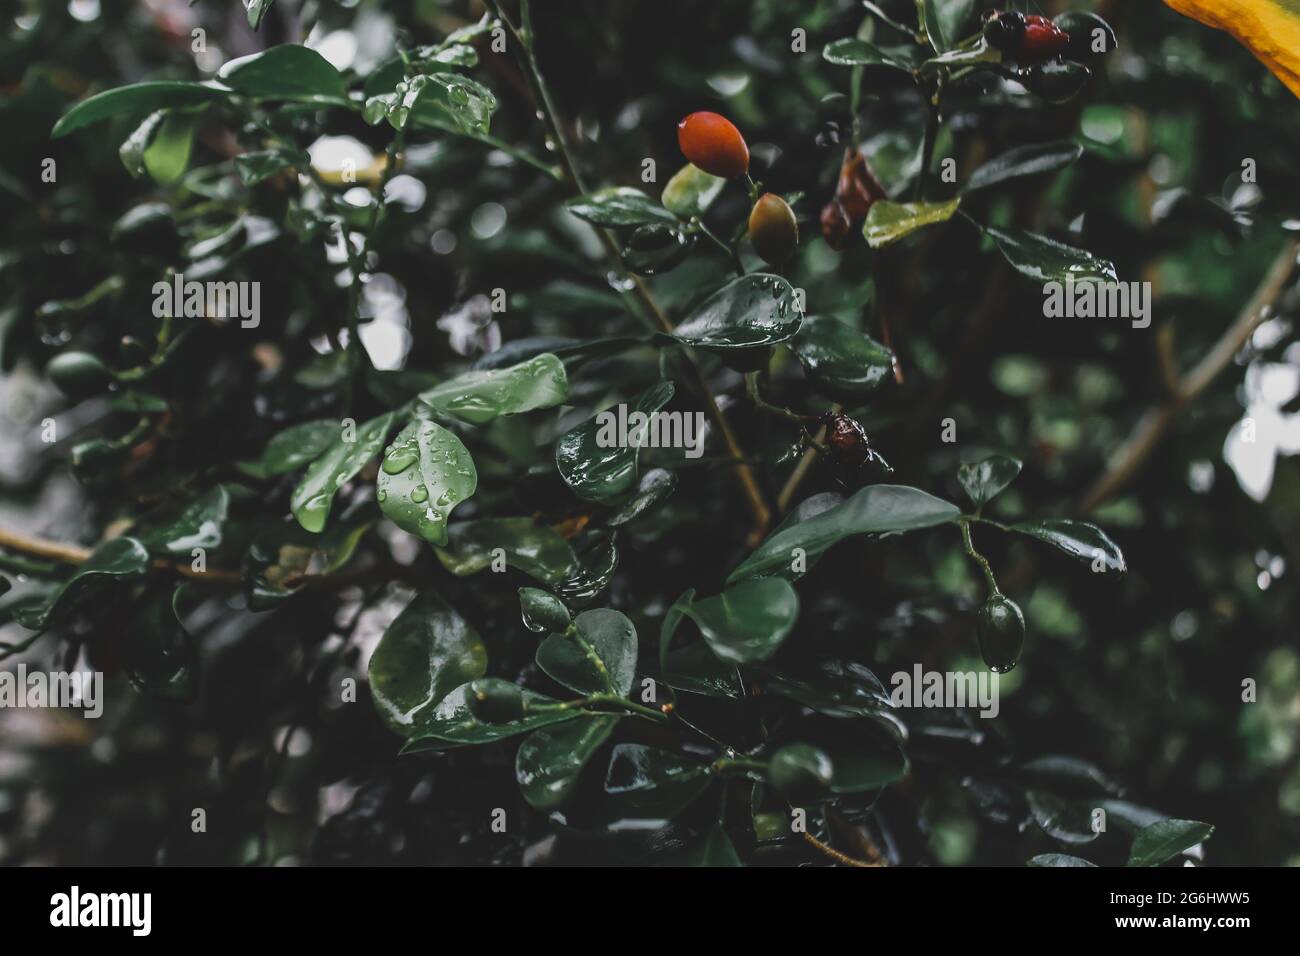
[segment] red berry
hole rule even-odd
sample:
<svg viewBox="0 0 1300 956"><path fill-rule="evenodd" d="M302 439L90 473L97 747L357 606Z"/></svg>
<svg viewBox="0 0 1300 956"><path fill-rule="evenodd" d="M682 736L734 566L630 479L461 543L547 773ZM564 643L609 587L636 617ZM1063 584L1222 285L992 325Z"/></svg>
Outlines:
<svg viewBox="0 0 1300 956"><path fill-rule="evenodd" d="M852 224L849 215L838 198L834 198L822 208L820 219L822 233L826 241L833 249L838 250L842 248L844 240Z"/></svg>
<svg viewBox="0 0 1300 956"><path fill-rule="evenodd" d="M712 112L700 111L686 117L678 124L678 138L680 147L686 159L702 171L724 178L732 178L746 174L748 170L749 154L747 144L737 128L723 116Z"/></svg>
<svg viewBox="0 0 1300 956"><path fill-rule="evenodd" d="M1014 59L1021 64L1031 64L1044 62L1063 54L1069 44L1069 35L1049 19L1039 15L1027 15L1025 19L1025 27L1013 55Z"/></svg>

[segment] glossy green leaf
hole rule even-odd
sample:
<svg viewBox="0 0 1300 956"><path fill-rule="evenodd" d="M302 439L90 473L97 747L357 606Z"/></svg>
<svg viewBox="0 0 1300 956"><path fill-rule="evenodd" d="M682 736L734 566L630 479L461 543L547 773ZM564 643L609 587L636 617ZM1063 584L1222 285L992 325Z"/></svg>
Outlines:
<svg viewBox="0 0 1300 956"><path fill-rule="evenodd" d="M1127 865L1131 867L1154 867L1166 862L1209 838L1216 829L1211 825L1197 821L1178 819L1167 819L1148 825L1138 832L1132 845Z"/></svg>
<svg viewBox="0 0 1300 956"><path fill-rule="evenodd" d="M536 524L530 517L480 519L456 524L448 529L447 541L437 552L440 561L447 570L458 576L475 574L491 567L498 548L506 565L513 567L544 583L553 585L568 579L578 568L577 558L568 542L550 526Z"/></svg>
<svg viewBox="0 0 1300 956"><path fill-rule="evenodd" d="M681 595L668 609L661 624L659 639L659 663L661 671L666 671L671 644L678 627L685 616L685 609L693 600L696 592L695 588L690 588Z"/></svg>
<svg viewBox="0 0 1300 956"><path fill-rule="evenodd" d="M299 44L279 44L260 52L228 61L219 72L217 78L239 93L259 99L296 101L323 104L350 105L346 81L340 72L315 50Z"/></svg>
<svg viewBox="0 0 1300 956"><path fill-rule="evenodd" d="M1117 282L1117 274L1112 263L1097 257L1088 251L1067 245L1037 234L1021 230L989 227L984 230L991 236L1006 259L1017 271L1036 282L1097 281Z"/></svg>
<svg viewBox="0 0 1300 956"><path fill-rule="evenodd" d="M826 746L833 768L831 791L838 795L861 793L882 788L901 779L907 774L909 767L906 757L896 742L878 730L861 734L859 740L838 742Z"/></svg>
<svg viewBox="0 0 1300 956"><path fill-rule="evenodd" d="M797 593L788 581L775 577L741 581L719 595L696 601L685 608L685 612L698 626L709 647L720 660L736 665L765 660L773 655L793 628L798 616L799 604Z"/></svg>
<svg viewBox="0 0 1300 956"><path fill-rule="evenodd" d="M917 65L917 58L913 52L903 47L884 47L859 38L847 38L829 43L823 50L823 58L831 64L845 66L882 66L909 72Z"/></svg>
<svg viewBox="0 0 1300 956"><path fill-rule="evenodd" d="M529 630L540 633L565 631L571 622L571 618L567 608L559 598L548 592L537 588L525 587L518 590L523 623Z"/></svg>
<svg viewBox="0 0 1300 956"><path fill-rule="evenodd" d="M883 248L926 226L947 221L956 213L961 201L959 197L943 202L898 203L880 199L872 204L864 224L863 233L872 249Z"/></svg>
<svg viewBox="0 0 1300 956"><path fill-rule="evenodd" d="M182 588L156 592L138 606L130 624L123 632L122 651L123 670L133 687L142 694L168 700L191 702L197 697L199 682L199 657L192 637L185 629L181 620L178 604Z"/></svg>
<svg viewBox="0 0 1300 956"><path fill-rule="evenodd" d="M149 144L144 150L142 156L143 166L155 182L164 185L171 185L186 172L200 116L191 112L168 111Z"/></svg>
<svg viewBox="0 0 1300 956"><path fill-rule="evenodd" d="M354 435L351 430L340 425L331 444L312 462L291 495L291 510L301 526L309 531L318 532L324 529L336 492L379 453L396 416L390 412L356 426Z"/></svg>
<svg viewBox="0 0 1300 956"><path fill-rule="evenodd" d="M476 492L478 475L471 455L457 436L434 421L418 420L406 424L386 450L376 482L376 496L383 513L402 529L435 545L446 545L448 538L447 523L453 509Z"/></svg>
<svg viewBox="0 0 1300 956"><path fill-rule="evenodd" d="M785 527L768 536L743 563L729 575L728 582L736 582L748 577L777 575L797 577L798 573L790 569L799 548L809 561L846 537L863 534L877 535L915 530L950 522L960 515L960 510L954 505L912 487L882 484L864 487L842 502L805 520Z"/></svg>
<svg viewBox="0 0 1300 956"><path fill-rule="evenodd" d="M710 786L709 766L676 753L642 745L629 743L618 745L613 749L604 784L607 805L620 817L635 819L672 819L697 799Z"/></svg>
<svg viewBox="0 0 1300 956"><path fill-rule="evenodd" d="M339 421L332 419L318 419L289 427L273 436L257 459L250 461L236 463L236 467L243 473L255 478L266 478L294 471L312 462L337 440L340 432Z"/></svg>
<svg viewBox="0 0 1300 956"><path fill-rule="evenodd" d="M787 698L826 716L841 718L872 717L891 706L889 693L873 672L863 664L829 659L818 662L815 667L804 667L792 670L779 670L769 666L760 669L763 693Z"/></svg>
<svg viewBox="0 0 1300 956"><path fill-rule="evenodd" d="M568 578L553 585L553 590L571 606L586 607L608 588L618 567L619 557L615 534L607 531L586 531L571 542L578 559L578 569Z"/></svg>
<svg viewBox="0 0 1300 956"><path fill-rule="evenodd" d="M92 588L98 584L141 576L149 570L149 553L140 541L130 537L119 537L101 544L92 553L48 599L17 605L13 608L14 619L24 627L34 630L42 630L66 616Z"/></svg>
<svg viewBox="0 0 1300 956"><path fill-rule="evenodd" d="M462 746L487 744L544 727L573 720L585 716L576 709L552 709L558 702L552 698L524 689L525 716L517 720L498 723L481 722L469 709L467 702L468 682L450 692L436 707L421 712L410 728L406 743L401 750L402 754L450 749Z"/></svg>
<svg viewBox="0 0 1300 956"><path fill-rule="evenodd" d="M55 125L51 136L57 138L94 123L119 116L142 116L163 109L190 106L216 101L229 96L229 91L217 85L170 81L152 81L114 88L95 95L73 106Z"/></svg>
<svg viewBox="0 0 1300 956"><path fill-rule="evenodd" d="M580 694L613 694L625 697L630 691L634 680L637 658L637 635L632 622L620 612L610 609L593 609L580 613L574 621L575 631L564 634L553 634L539 645L536 656L539 667L556 682Z"/></svg>
<svg viewBox="0 0 1300 956"><path fill-rule="evenodd" d="M675 473L661 468L648 470L640 479L636 490L630 499L612 516L606 522L607 526L618 527L633 521L654 509L668 498L677 487L677 477Z"/></svg>
<svg viewBox="0 0 1300 956"><path fill-rule="evenodd" d="M368 671L372 698L378 711L390 728L408 737L424 714L429 713L454 689L485 674L487 666L487 652L480 636L456 611L430 592L426 591L415 598L389 626L371 656Z"/></svg>
<svg viewBox="0 0 1300 956"><path fill-rule="evenodd" d="M234 160L236 170L244 186L254 186L287 169L307 170L310 166L310 158L306 152L281 148L247 152L237 155Z"/></svg>
<svg viewBox="0 0 1300 956"><path fill-rule="evenodd" d="M744 689L736 667L723 662L711 651L706 643L696 642L669 653L659 676L660 680L675 690L717 698L738 700L744 697ZM683 600L694 593L692 589L683 596ZM678 611L678 615L684 616L684 612Z"/></svg>
<svg viewBox="0 0 1300 956"><path fill-rule="evenodd" d="M516 757L516 778L526 801L535 809L546 811L558 807L568 799L587 763L612 732L619 718L611 715L601 715L544 728L533 733L521 744Z"/></svg>
<svg viewBox="0 0 1300 956"><path fill-rule="evenodd" d="M1053 141L1026 145L1014 148L979 166L972 174L962 190L965 195L1014 180L1055 171L1069 166L1080 158L1084 151L1082 146L1072 141Z"/></svg>
<svg viewBox="0 0 1300 956"><path fill-rule="evenodd" d="M807 318L789 345L808 375L814 382L837 393L860 395L869 393L892 375L893 356L889 349L863 333L829 316Z"/></svg>
<svg viewBox="0 0 1300 956"><path fill-rule="evenodd" d="M629 187L609 187L587 195L568 200L564 205L571 213L595 225L614 228L629 227L658 222L674 224L678 221L673 213L656 203L642 191Z"/></svg>
<svg viewBox="0 0 1300 956"><path fill-rule="evenodd" d="M1100 528L1088 523L1062 519L1050 519L1041 521L1023 522L1011 526L1010 530L1033 537L1049 544L1080 560L1092 563L1101 558L1107 571L1127 571L1126 562L1119 548Z"/></svg>
<svg viewBox="0 0 1300 956"><path fill-rule="evenodd" d="M275 0L243 0L247 15L248 23L254 30L258 30L265 15L270 9Z"/></svg>
<svg viewBox="0 0 1300 956"><path fill-rule="evenodd" d="M1083 803L1068 801L1050 793L1030 790L1026 796L1034 820L1043 831L1058 841L1069 844L1082 844L1094 841L1099 834L1092 829L1090 808Z"/></svg>
<svg viewBox="0 0 1300 956"><path fill-rule="evenodd" d="M1006 456L994 455L977 462L960 464L958 471L958 479L968 497L977 508L983 507L1010 484L1021 471L1022 464L1019 460Z"/></svg>
<svg viewBox="0 0 1300 956"><path fill-rule="evenodd" d="M661 198L664 207L683 219L702 216L709 208L725 186L726 180L703 171L688 162L672 177L664 188Z"/></svg>
<svg viewBox="0 0 1300 956"><path fill-rule="evenodd" d="M751 273L731 281L693 309L671 334L674 340L691 346L725 351L769 346L791 339L799 330L802 319L794 288L783 277L761 273Z"/></svg>
<svg viewBox="0 0 1300 956"><path fill-rule="evenodd" d="M485 85L458 73L442 71L423 74L427 81L420 92L415 109L415 122L426 122L440 115L448 117L454 130L473 136L488 136L490 129L491 116L498 104L496 97Z"/></svg>
<svg viewBox="0 0 1300 956"><path fill-rule="evenodd" d="M937 52L942 53L952 49L972 31L975 0L923 0L925 24L932 45Z"/></svg>
<svg viewBox="0 0 1300 956"><path fill-rule="evenodd" d="M1048 853L1034 856L1027 862L1027 866L1038 867L1076 867L1080 868L1095 867L1096 865L1083 858L1059 853Z"/></svg>
<svg viewBox="0 0 1300 956"><path fill-rule="evenodd" d="M419 398L427 414L453 416L471 424L482 425L501 415L517 414L564 403L568 399L569 385L563 362L555 355L548 352L507 368L466 372L420 393Z"/></svg>
<svg viewBox="0 0 1300 956"><path fill-rule="evenodd" d="M136 537L152 553L182 555L188 558L194 548L212 549L220 545L223 537L223 527L227 519L230 502L229 492L224 485L219 485L176 509L172 513L149 523L146 530L137 532Z"/></svg>
<svg viewBox="0 0 1300 956"><path fill-rule="evenodd" d="M144 163L144 153L162 123L168 111L158 110L145 117L132 133L119 146L119 157L124 167L131 176L139 178L146 174Z"/></svg>
<svg viewBox="0 0 1300 956"><path fill-rule="evenodd" d="M579 496L588 500L606 502L622 498L635 487L637 479L637 459L640 442L644 441L649 427L648 415L659 410L673 397L674 387L671 381L662 381L625 402L626 418L618 407L608 409L561 436L555 448L556 466L565 483ZM627 435L620 435L619 421L630 422L636 412L647 420L638 427L627 427Z"/></svg>

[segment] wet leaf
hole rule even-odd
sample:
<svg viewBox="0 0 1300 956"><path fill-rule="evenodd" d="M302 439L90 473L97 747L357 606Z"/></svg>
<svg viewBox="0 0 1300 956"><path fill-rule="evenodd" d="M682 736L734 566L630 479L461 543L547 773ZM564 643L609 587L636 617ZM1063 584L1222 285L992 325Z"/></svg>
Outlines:
<svg viewBox="0 0 1300 956"><path fill-rule="evenodd" d="M254 186L287 169L307 170L310 166L310 157L306 152L281 148L247 152L235 156L234 164L244 186Z"/></svg>
<svg viewBox="0 0 1300 956"><path fill-rule="evenodd" d="M428 414L453 416L471 424L482 425L502 415L517 414L564 403L568 399L569 385L563 364L556 355L546 352L518 364L502 369L476 370L464 373L420 393L419 400Z"/></svg>
<svg viewBox="0 0 1300 956"><path fill-rule="evenodd" d="M897 203L886 200L879 200L872 204L863 227L863 234L872 249L883 248L926 226L947 221L956 213L961 201L958 197L944 202Z"/></svg>
<svg viewBox="0 0 1300 956"><path fill-rule="evenodd" d="M629 187L609 187L587 195L568 200L564 205L571 213L595 225L614 228L629 227L653 223L676 224L677 218L673 213L656 203L642 191Z"/></svg>
<svg viewBox="0 0 1300 956"><path fill-rule="evenodd" d="M991 236L1006 259L1017 271L1036 282L1097 281L1117 281L1117 275L1113 264L1097 257L1087 251L1061 243L1041 235L1021 230L988 227L985 231Z"/></svg>
<svg viewBox="0 0 1300 956"><path fill-rule="evenodd" d="M791 565L799 548L809 561L846 537L863 534L883 534L921 529L949 522L961 514L957 507L916 488L881 484L862 488L844 501L805 520L789 525L769 535L749 557L729 575L728 582L736 582L748 577L776 575L798 577Z"/></svg>
<svg viewBox="0 0 1300 956"><path fill-rule="evenodd" d="M555 681L580 694L613 694L625 697L630 691L634 680L637 658L637 635L631 621L620 612L610 609L593 609L580 613L574 621L575 631L565 634L553 634L540 644L536 656L538 666Z"/></svg>
<svg viewBox="0 0 1300 956"><path fill-rule="evenodd" d="M958 470L958 479L967 495L977 508L983 507L1010 484L1021 471L1022 463L1018 460L1007 456L995 455L973 463L963 463Z"/></svg>
<svg viewBox="0 0 1300 956"><path fill-rule="evenodd" d="M443 546L448 542L447 523L453 509L476 492L478 476L472 457L458 437L435 422L417 420L407 424L386 449L376 483L376 496L383 513L402 529L434 545Z"/></svg>
<svg viewBox="0 0 1300 956"><path fill-rule="evenodd" d="M734 664L752 663L770 658L793 629L799 610L798 596L791 584L782 578L764 578L742 581L718 595L693 602L683 610L698 626L709 647L720 660Z"/></svg>
<svg viewBox="0 0 1300 956"><path fill-rule="evenodd" d="M291 508L296 519L307 531L318 532L324 529L334 497L339 489L356 475L381 449L396 416L390 412L356 426L354 436L340 425L331 444L312 462L291 495ZM354 441L346 441L345 437L353 437Z"/></svg>
<svg viewBox="0 0 1300 956"><path fill-rule="evenodd" d="M829 316L807 318L789 344L809 378L836 393L859 395L869 393L891 376L893 357L889 349L868 336Z"/></svg>
<svg viewBox="0 0 1300 956"><path fill-rule="evenodd" d="M524 689L525 716L521 719L499 723L490 723L479 720L469 709L466 696L469 687L468 682L450 692L436 707L422 712L409 731L407 741L401 750L403 754L456 748L462 746L487 744L544 727L573 720L584 715L576 709L544 710L559 703L552 698Z"/></svg>
<svg viewBox="0 0 1300 956"><path fill-rule="evenodd" d="M1134 840L1127 865L1131 867L1151 867L1160 865L1209 838L1214 832L1214 826L1198 821L1175 819L1156 822L1140 830Z"/></svg>
<svg viewBox="0 0 1300 956"><path fill-rule="evenodd" d="M114 88L92 96L72 107L55 125L51 136L57 138L94 123L119 116L142 116L163 109L197 105L222 99L230 94L219 86L191 82L153 81Z"/></svg>
<svg viewBox="0 0 1300 956"><path fill-rule="evenodd" d="M661 468L653 468L640 477L635 494L605 523L612 527L618 527L635 520L662 504L673 493L677 485L677 477L675 473Z"/></svg>
<svg viewBox="0 0 1300 956"><path fill-rule="evenodd" d="M368 671L371 693L377 710L390 728L408 737L453 689L486 673L487 653L480 636L455 610L427 590L414 599L389 626L371 656Z"/></svg>
<svg viewBox="0 0 1300 956"><path fill-rule="evenodd" d="M663 206L683 219L702 216L721 192L726 183L725 179L706 173L688 162L671 178L665 187L661 197Z"/></svg>
<svg viewBox="0 0 1300 956"><path fill-rule="evenodd" d="M341 73L317 51L298 44L278 44L263 51L228 61L218 72L218 79L239 93L258 99L298 101L326 105L351 105L347 93L347 85Z"/></svg>
<svg viewBox="0 0 1300 956"><path fill-rule="evenodd" d="M292 426L272 437L259 457L255 460L237 463L236 467L243 473L255 478L266 478L291 472L312 462L337 440L340 432L340 423L333 419L320 419Z"/></svg>
<svg viewBox="0 0 1300 956"><path fill-rule="evenodd" d="M1036 867L1095 867L1096 865L1082 858L1065 854L1053 853L1034 855L1026 865Z"/></svg>
<svg viewBox="0 0 1300 956"><path fill-rule="evenodd" d="M212 549L220 545L223 537L223 526L227 520L230 502L229 492L224 485L219 485L175 510L172 514L150 523L146 530L138 532L136 537L150 552L190 556L194 548Z"/></svg>
<svg viewBox="0 0 1300 956"><path fill-rule="evenodd" d="M1089 808L1085 805L1064 800L1052 794L1041 791L1029 791L1026 795L1034 820L1043 831L1060 842L1071 844L1082 844L1094 841L1098 835L1092 828Z"/></svg>
<svg viewBox="0 0 1300 956"><path fill-rule="evenodd" d="M534 808L543 811L556 808L566 801L574 789L583 770L596 751L608 738L619 718L611 715L589 717L536 731L521 744L516 757L516 778L526 801Z"/></svg>
<svg viewBox="0 0 1300 956"><path fill-rule="evenodd" d="M925 25L932 44L936 52L942 53L952 49L971 32L972 21L976 0L923 0Z"/></svg>
<svg viewBox="0 0 1300 956"><path fill-rule="evenodd" d="M578 566L577 558L568 542L557 532L548 526L535 524L530 517L482 519L459 523L449 528L446 544L437 551L440 562L447 570L458 576L474 574L491 567L498 548L503 553L505 564L515 568L544 583L553 585L569 578Z"/></svg>
<svg viewBox="0 0 1300 956"><path fill-rule="evenodd" d="M637 458L640 442L644 440L649 426L648 415L661 409L675 394L672 382L662 381L624 403L626 415L616 405L561 436L555 448L556 466L565 483L579 496L588 500L607 502L621 498L634 488L637 480ZM625 436L617 425L630 422L635 412L647 419L640 427L627 427Z"/></svg>
<svg viewBox="0 0 1300 956"><path fill-rule="evenodd" d="M693 309L674 330L671 337L682 344L721 351L764 347L786 341L797 333L802 319L793 287L782 277L770 274L752 273L733 280Z"/></svg>
<svg viewBox="0 0 1300 956"><path fill-rule="evenodd" d="M24 627L34 630L43 630L48 626L66 617L88 594L97 584L130 579L144 575L149 569L149 553L140 541L130 537L119 537L101 544L92 553L48 599L16 605L13 609L14 619Z"/></svg>
<svg viewBox="0 0 1300 956"><path fill-rule="evenodd" d="M1053 141L1016 147L979 166L972 174L962 189L965 195L1021 178L1056 171L1072 164L1082 156L1084 151L1082 146L1072 141Z"/></svg>
<svg viewBox="0 0 1300 956"><path fill-rule="evenodd" d="M607 803L613 813L624 818L670 820L695 801L710 786L709 766L668 751L639 744L619 744L613 749L607 770L604 786Z"/></svg>
<svg viewBox="0 0 1300 956"><path fill-rule="evenodd" d="M1127 571L1126 562L1119 548L1100 528L1088 523L1062 519L1049 519L1012 525L1010 530L1036 538L1047 543L1076 558L1091 563L1101 558L1107 571Z"/></svg>
<svg viewBox="0 0 1300 956"><path fill-rule="evenodd" d="M524 587L519 589L519 597L523 622L529 630L540 633L565 631L571 622L570 614L562 601L554 595L537 588Z"/></svg>
<svg viewBox="0 0 1300 956"><path fill-rule="evenodd" d="M823 58L831 64L845 66L883 66L910 73L920 60L912 50L902 47L890 47L880 46L863 39L849 38L830 43L823 50Z"/></svg>

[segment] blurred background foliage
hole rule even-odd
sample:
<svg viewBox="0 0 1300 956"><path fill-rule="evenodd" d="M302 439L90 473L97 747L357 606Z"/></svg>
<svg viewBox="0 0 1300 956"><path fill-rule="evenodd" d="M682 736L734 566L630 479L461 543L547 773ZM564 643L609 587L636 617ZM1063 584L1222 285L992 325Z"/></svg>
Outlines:
<svg viewBox="0 0 1300 956"><path fill-rule="evenodd" d="M1166 402L1160 351L1186 370L1214 344L1252 294L1300 217L1300 113L1295 98L1233 41L1152 3L1096 3L1121 42L1077 101L1053 108L1005 84L951 95L936 155L956 158L960 180L983 160L1022 143L1074 137L1087 152L1072 168L970 201L976 218L1044 231L1114 261L1121 279L1154 283L1153 325L1141 331L1115 319L1044 319L1041 288L1015 275L975 229L957 221L875 254L857 237L838 255L818 237L817 212L831 194L848 133L848 70L821 60L822 45L859 32L866 12L850 0L586 2L536 5L537 53L591 183L638 185L642 159L656 158L660 185L679 165L675 122L698 108L726 113L745 133L766 187L793 194L804 242L787 274L817 314L832 314L879 337L886 321L904 379L853 408L902 482L957 501L956 464L995 451L1024 458L1024 474L994 505L993 517L1074 517L1143 413ZM293 226L283 186L272 181L234 197L203 188L203 176L239 151L238 122L206 121L184 180L167 190L128 176L115 154L131 128L99 127L53 142L48 132L68 106L92 92L143 79L210 77L229 58L302 38L361 76L392 56L395 39L428 44L483 12L467 1L275 3L256 34L234 0L71 1L6 12L0 43L1 214L0 527L90 546L117 520L256 453L284 424L333 412L339 382L331 337L348 309L338 250ZM1126 551L1128 575L1112 577L990 533L979 536L1007 592L1024 607L1031 637L1021 666L1003 681L1002 716L991 722L913 715L912 774L882 795L869 826L900 863L1013 864L1058 848L1025 808L1036 778L1093 788L1102 774L1118 820L1147 808L1216 825L1210 864L1300 863L1300 665L1293 580L1300 557L1300 356L1293 285L1220 376L1173 418L1153 454L1090 514ZM190 707L133 695L119 675L98 723L48 711L0 711L0 860L57 863L320 862L437 863L634 861L651 837L555 831L518 800L509 747L402 758L363 696L366 655L411 592L382 581L297 598L255 615L237 595L199 600L186 622L203 651L203 688ZM364 296L366 348L379 369L463 367L502 343L534 335L584 337L633 331L589 232L561 209L562 188L500 149L428 131L412 134ZM71 475L65 442L42 444L39 423L54 416L62 435L98 437L126 430L103 399L72 405L42 379L41 368L68 343L110 358L124 335L152 342L151 286L167 266L194 265L196 235L175 211L215 202L246 234L216 251L225 267L263 282L263 326L257 340L200 328L165 381L177 420L140 461ZM981 668L971 618L982 589L951 530L841 546L805 579L798 639L866 663L882 677L919 661L929 668ZM712 594L741 554L749 519L727 470L681 467L681 487L656 519L627 534L609 598L651 636L668 605L688 586ZM489 641L494 673L512 677L529 668L534 641L517 620L518 573L453 580L410 540L383 531L361 547L393 555L409 584L431 579ZM863 147L885 185L897 190L913 176L924 115L912 84L871 77L863 90ZM520 434L516 423L489 430L495 451L476 455L485 486L466 510L529 512L534 482L520 477L576 417L569 411ZM392 132L346 115L301 111L291 130L321 169L342 151L379 155ZM486 56L477 76L498 94L492 135L545 157L542 130L508 58ZM745 408L740 377L719 371L733 419L768 488L780 489L792 465L775 463L795 437ZM659 377L647 349L589 363L574 377L573 403L591 408ZM673 315L729 274L726 258L704 250L650 285ZM122 626L110 604L27 653L28 662L77 661ZM214 564L238 567L264 513L240 500ZM796 361L779 348L770 387L786 405L808 394ZM40 562L4 554L14 598L42 585ZM741 190L727 190L709 216L729 229L748 211ZM1075 851L1098 862L1123 862L1125 842L1109 835ZM170 204L144 229L123 228L121 217L149 202ZM488 833L491 806L527 822L504 837ZM1244 416L1256 419L1260 439L1248 448L1229 439ZM336 685L348 675L362 683L362 703L339 704ZM799 496L838 487L816 467ZM208 834L190 832L191 807L207 808ZM492 314L487 295L507 288L510 310ZM807 30L807 54L790 53L793 28ZM191 54L192 27L207 30L207 52ZM799 847L770 854L775 863L809 859ZM944 418L957 422L957 444L939 441ZM1258 703L1242 703L1244 678L1258 681ZM39 178L46 157L57 161L57 183ZM909 21L911 0L880 4ZM1257 161L1257 182L1241 182L1245 158Z"/></svg>

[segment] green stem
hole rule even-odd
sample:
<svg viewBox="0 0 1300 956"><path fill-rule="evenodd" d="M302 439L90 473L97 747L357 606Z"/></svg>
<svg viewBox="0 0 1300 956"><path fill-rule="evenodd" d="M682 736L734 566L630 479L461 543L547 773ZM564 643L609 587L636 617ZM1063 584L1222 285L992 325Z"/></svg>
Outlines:
<svg viewBox="0 0 1300 956"><path fill-rule="evenodd" d="M971 520L964 517L957 520L961 528L964 546L967 554L981 567L992 598L1002 597L994 576L991 566L985 557L975 549L970 526Z"/></svg>
<svg viewBox="0 0 1300 956"><path fill-rule="evenodd" d="M711 240L726 254L731 258L733 266L738 276L745 276L745 271L738 250L735 245L727 243L710 230L702 220L696 220L697 226L701 233Z"/></svg>

